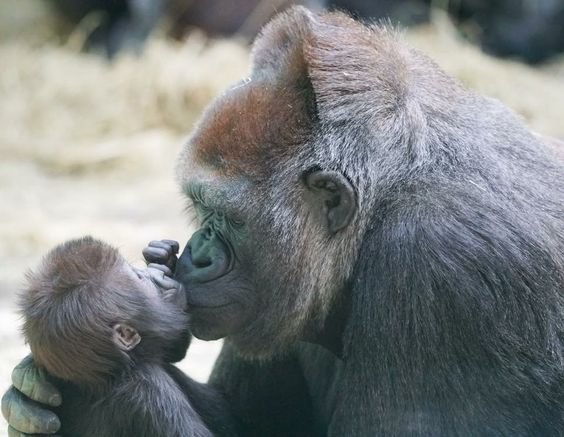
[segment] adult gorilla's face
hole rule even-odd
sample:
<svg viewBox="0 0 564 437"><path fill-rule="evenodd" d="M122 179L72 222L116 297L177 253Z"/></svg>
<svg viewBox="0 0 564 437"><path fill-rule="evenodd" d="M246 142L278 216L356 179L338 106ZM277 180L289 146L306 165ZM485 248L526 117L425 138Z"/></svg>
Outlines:
<svg viewBox="0 0 564 437"><path fill-rule="evenodd" d="M352 264L350 257L354 250L354 239L344 229L354 216L355 206L354 189L339 172L318 170L304 159L300 166L282 162L277 172L258 150L248 146L252 138L242 138L238 121L239 111L228 107L234 102L243 103L255 92L249 83L247 91L235 90L236 96L227 95L212 108L185 149L179 171L183 189L200 227L191 237L176 266L176 278L186 286L192 333L200 339L211 340L229 336L242 353L252 356L263 356L282 351L294 341L317 331L321 326ZM237 153L238 146L248 154L245 159L253 159L253 153L257 153L262 165L250 163L249 168L241 168L242 161L220 161L213 155L221 151L222 155ZM255 138L258 144L272 144L274 140L286 143L285 135L299 135L295 132L276 132L269 138ZM271 135L270 132L252 131L253 136ZM276 116L264 112L265 118L271 117L270 128ZM256 107L256 101L246 101L250 107ZM215 144L221 144L223 149L213 150ZM217 126L218 120L229 126Z"/></svg>
<svg viewBox="0 0 564 437"><path fill-rule="evenodd" d="M245 242L243 223L226 214L222 208L204 199L204 184L197 180L191 180L185 188L200 227L191 237L179 259L176 269L176 278L186 286L193 333L199 338L207 340L217 339L242 330L256 311L256 293L253 285L240 260L245 258L240 255L244 247L241 243ZM213 199L217 199L217 194L205 194Z"/></svg>
<svg viewBox="0 0 564 437"><path fill-rule="evenodd" d="M180 184L196 214L200 228L191 238L177 264L176 277L186 286L193 333L196 337L207 340L229 336L241 352L250 356L264 356L281 351L297 339L310 338L321 328L353 267L360 237L355 189L338 165L328 162L326 131L319 126L314 101L314 90L308 79L301 47L302 35L289 42L285 39L286 32L297 27L273 22L255 44L253 70L249 79L231 88L209 108L182 153L177 170ZM295 19L307 21L307 14L296 14ZM302 22L301 31L306 32L307 26ZM284 58L280 66L272 65Z"/></svg>

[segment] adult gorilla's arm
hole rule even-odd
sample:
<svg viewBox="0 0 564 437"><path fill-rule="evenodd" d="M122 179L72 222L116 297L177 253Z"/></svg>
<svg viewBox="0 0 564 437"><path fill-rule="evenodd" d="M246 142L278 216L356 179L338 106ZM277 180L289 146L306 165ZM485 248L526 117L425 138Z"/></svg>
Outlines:
<svg viewBox="0 0 564 437"><path fill-rule="evenodd" d="M311 399L299 363L294 356L260 363L246 361L237 356L230 344L226 341L214 367L210 380L210 385L214 386L222 392L241 426L241 435L250 436L315 436ZM47 376L36 367L30 355L15 368L12 376L13 386L7 391L2 400L2 413L10 425L9 437L22 437L30 434L37 435L46 434L52 435L60 429L60 421L49 408L61 405L61 393L48 381ZM193 399L196 408L198 400Z"/></svg>
<svg viewBox="0 0 564 437"><path fill-rule="evenodd" d="M39 369L35 365L30 354L16 366L12 373L12 381L13 385L4 395L2 399L2 413L9 424L9 437L18 437L30 434L52 434L58 431L61 425L57 416L47 408L61 405L61 394L54 385L49 382L47 376Z"/></svg>
<svg viewBox="0 0 564 437"><path fill-rule="evenodd" d="M223 393L241 427L239 435L252 436L310 436L321 435L316 432L313 418L311 398L298 360L291 354L284 358L277 358L264 362L243 360L235 351L234 347L226 340L208 382Z"/></svg>

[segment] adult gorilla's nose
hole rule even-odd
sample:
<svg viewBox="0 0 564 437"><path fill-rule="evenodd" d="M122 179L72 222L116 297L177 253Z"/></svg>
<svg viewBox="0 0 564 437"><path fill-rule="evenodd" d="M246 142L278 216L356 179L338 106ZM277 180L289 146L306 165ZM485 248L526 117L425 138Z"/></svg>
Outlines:
<svg viewBox="0 0 564 437"><path fill-rule="evenodd" d="M201 229L194 233L184 249L177 263L175 274L175 279L180 282L186 285L209 282L217 279L228 273L230 266L230 255L228 247L211 228L207 227Z"/></svg>
<svg viewBox="0 0 564 437"><path fill-rule="evenodd" d="M210 266L213 262L210 251L210 245L213 238L212 232L210 228L205 228L199 230L193 235L188 244L192 261L195 266L199 268L205 268Z"/></svg>

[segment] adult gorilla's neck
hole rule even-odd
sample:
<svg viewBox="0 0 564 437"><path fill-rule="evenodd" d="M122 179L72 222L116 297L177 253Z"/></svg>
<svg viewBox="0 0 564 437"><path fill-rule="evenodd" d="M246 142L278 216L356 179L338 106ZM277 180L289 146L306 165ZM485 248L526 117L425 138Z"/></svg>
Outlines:
<svg viewBox="0 0 564 437"><path fill-rule="evenodd" d="M325 320L321 329L319 329L319 323L317 320L311 321L304 331L304 334L301 340L310 343L319 345L327 349L339 358L343 358L343 337L349 317L351 306L350 290L343 290L338 299L334 302L330 311Z"/></svg>

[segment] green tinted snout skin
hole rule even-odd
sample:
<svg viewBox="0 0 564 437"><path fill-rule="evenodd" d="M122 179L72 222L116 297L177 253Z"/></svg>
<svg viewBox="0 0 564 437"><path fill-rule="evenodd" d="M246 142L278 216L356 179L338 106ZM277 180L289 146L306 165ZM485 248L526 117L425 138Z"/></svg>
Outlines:
<svg viewBox="0 0 564 437"><path fill-rule="evenodd" d="M230 269L230 252L228 246L223 241L219 234L209 227L205 227L194 233L183 252L177 264L175 279L184 284L191 283L206 283L217 279L228 273Z"/></svg>

